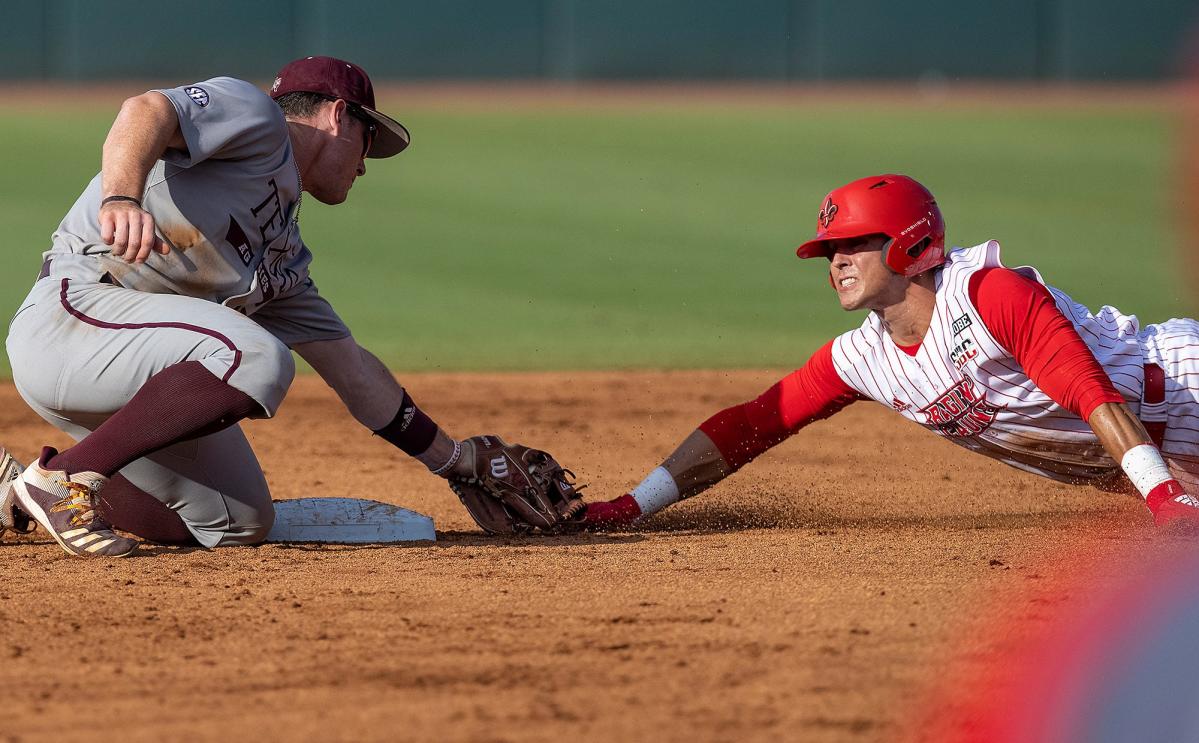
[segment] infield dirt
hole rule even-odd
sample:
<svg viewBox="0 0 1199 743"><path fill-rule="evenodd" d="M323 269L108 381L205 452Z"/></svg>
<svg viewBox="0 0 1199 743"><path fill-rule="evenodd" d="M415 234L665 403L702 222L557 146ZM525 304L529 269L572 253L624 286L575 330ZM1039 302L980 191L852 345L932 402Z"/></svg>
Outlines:
<svg viewBox="0 0 1199 743"><path fill-rule="evenodd" d="M947 681L1003 661L1005 653L1105 583L1125 578L1122 566L1095 559L1120 545L1155 551L1183 548L1156 535L1138 499L1048 482L967 453L864 402L805 430L721 485L627 533L502 540L481 535L444 485L396 450L360 429L316 376L299 377L277 419L246 424L277 498L348 495L400 504L435 517L437 544L403 547L280 545L211 551L147 547L133 559L84 561L69 558L42 536L0 546L0 687L5 714L0 740L493 740L768 740L845 741L932 739L924 713ZM764 390L781 372L670 372L405 375L403 380L426 410L456 435L490 432L548 449L577 471L592 498L611 498L630 488L708 414ZM29 413L9 384L0 389L0 441L28 460L42 444L66 444L65 438ZM941 701L942 721L952 721L954 706Z"/></svg>

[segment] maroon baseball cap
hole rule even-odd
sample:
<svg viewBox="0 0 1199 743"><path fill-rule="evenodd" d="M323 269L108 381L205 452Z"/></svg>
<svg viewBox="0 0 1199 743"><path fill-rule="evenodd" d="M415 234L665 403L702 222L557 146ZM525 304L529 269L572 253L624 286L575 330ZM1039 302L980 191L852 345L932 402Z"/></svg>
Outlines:
<svg viewBox="0 0 1199 743"><path fill-rule="evenodd" d="M343 60L324 56L310 56L287 63L276 76L270 91L271 98L276 99L291 92L308 92L346 101L354 111L376 123L376 136L366 156L372 158L388 158L404 150L410 144L410 134L402 124L376 110L373 88L367 73L359 66Z"/></svg>

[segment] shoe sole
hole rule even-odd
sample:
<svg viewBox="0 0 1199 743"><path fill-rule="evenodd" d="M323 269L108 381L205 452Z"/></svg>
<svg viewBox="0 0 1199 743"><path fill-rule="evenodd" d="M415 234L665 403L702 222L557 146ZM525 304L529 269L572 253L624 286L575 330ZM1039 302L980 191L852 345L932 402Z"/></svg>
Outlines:
<svg viewBox="0 0 1199 743"><path fill-rule="evenodd" d="M73 557L126 557L134 552L137 548L136 542L127 552L115 554L78 553L66 544L62 538L50 524L48 516L33 498L28 493L26 484L22 479L18 479L13 482L14 493L18 504L27 513L48 533L52 536L58 545L69 555Z"/></svg>

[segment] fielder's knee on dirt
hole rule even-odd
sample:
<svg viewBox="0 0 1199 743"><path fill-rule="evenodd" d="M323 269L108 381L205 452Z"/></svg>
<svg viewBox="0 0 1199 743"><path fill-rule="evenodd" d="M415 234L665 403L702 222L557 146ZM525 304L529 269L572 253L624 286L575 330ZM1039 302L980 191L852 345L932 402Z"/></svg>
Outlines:
<svg viewBox="0 0 1199 743"><path fill-rule="evenodd" d="M264 541L274 525L275 513L268 493L233 498L227 495L222 496L224 507L222 517L204 519L203 523L185 520L189 529L201 545L210 548L229 546L242 546L259 544Z"/></svg>
<svg viewBox="0 0 1199 743"><path fill-rule="evenodd" d="M257 510L255 518L243 518L235 522L231 522L224 531L214 535L217 539L213 544L207 546L215 547L234 546L246 546L259 544L265 541L274 523L275 515L273 505L266 508Z"/></svg>

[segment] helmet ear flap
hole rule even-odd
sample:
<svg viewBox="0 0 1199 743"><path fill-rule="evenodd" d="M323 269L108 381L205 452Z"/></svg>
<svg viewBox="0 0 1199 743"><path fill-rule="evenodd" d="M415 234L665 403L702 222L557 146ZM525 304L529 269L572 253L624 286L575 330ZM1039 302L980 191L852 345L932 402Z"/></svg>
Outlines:
<svg viewBox="0 0 1199 743"><path fill-rule="evenodd" d="M926 235L925 237L917 241L905 250L893 254L891 251L896 241L895 238L888 238L882 248L882 257L885 264L894 272L905 275L909 275L909 269L916 264L933 243L933 235Z"/></svg>
<svg viewBox="0 0 1199 743"><path fill-rule="evenodd" d="M895 265L891 257L891 249L895 242L896 239L888 236L881 248L880 254L884 264L894 271L896 270Z"/></svg>

